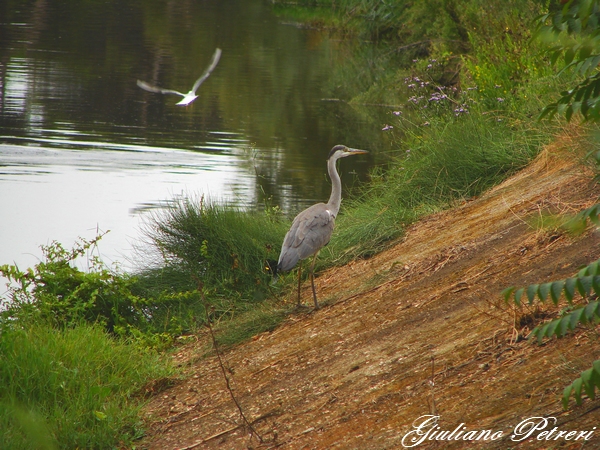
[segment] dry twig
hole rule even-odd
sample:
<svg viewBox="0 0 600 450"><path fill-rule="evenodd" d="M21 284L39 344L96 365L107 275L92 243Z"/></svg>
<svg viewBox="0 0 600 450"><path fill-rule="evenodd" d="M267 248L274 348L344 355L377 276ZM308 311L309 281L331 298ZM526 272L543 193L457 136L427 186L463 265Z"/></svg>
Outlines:
<svg viewBox="0 0 600 450"><path fill-rule="evenodd" d="M263 443L263 438L255 429L246 416L232 389L229 377L227 374L228 370L225 366L213 329L209 312L209 306L204 294L203 286L200 280L196 280L198 283L198 289L200 293L204 307L206 316L206 326L209 331L212 343L226 386L228 392L237 409L244 424L253 436L256 436L260 443ZM210 440L239 428L239 425L233 428L218 434L218 436L212 436L208 439ZM190 447L185 448L192 448L205 442L206 442L206 439Z"/></svg>

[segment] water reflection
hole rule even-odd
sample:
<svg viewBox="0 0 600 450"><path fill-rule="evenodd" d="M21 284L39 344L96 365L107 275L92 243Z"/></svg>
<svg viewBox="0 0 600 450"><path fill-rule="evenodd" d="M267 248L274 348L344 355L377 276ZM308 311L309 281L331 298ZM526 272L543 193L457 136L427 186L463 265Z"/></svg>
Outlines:
<svg viewBox="0 0 600 450"><path fill-rule="evenodd" d="M2 221L0 236L0 264L19 260L22 253L38 253L37 246L56 239L68 245L78 236L92 237L95 227L113 230L104 240L102 250L115 259L135 239L139 213L187 190L251 208L263 206L265 198L292 214L308 204L326 199L330 191L324 162L329 149L338 142L374 151L381 145L381 121L370 122L346 104L320 101L340 43L329 40L327 35L281 23L263 0L142 1L64 2L57 0L14 1L0 3L0 207L11 219ZM176 107L170 97L146 93L136 86L137 79L186 91L202 71L216 47L224 49L220 63L199 91L200 97L188 107ZM343 163L341 176L347 185L365 177L373 158Z"/></svg>

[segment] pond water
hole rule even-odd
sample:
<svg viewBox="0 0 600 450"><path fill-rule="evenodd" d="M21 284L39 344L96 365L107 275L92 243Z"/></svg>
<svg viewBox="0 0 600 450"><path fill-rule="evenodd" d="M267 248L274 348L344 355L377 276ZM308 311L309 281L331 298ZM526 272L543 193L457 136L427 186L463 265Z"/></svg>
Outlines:
<svg viewBox="0 0 600 450"><path fill-rule="evenodd" d="M16 263L22 268L34 264L41 256L40 246L56 240L70 248L78 236L92 240L99 231L111 230L100 242L100 254L108 264L119 260L126 268L146 212L180 195L203 196L249 209L278 204L290 217L308 204L327 199L330 189L324 162L331 147L339 143L372 151L369 155L344 160L340 168L346 187L365 179L371 166L379 162L378 151L386 145L382 130L389 107L367 115L344 102L324 101L331 94L332 69L345 55L349 43L336 40L324 32L303 28L275 16L267 0L205 0L169 1L123 0L91 1L31 0L0 3L0 258L0 264ZM136 85L137 79L166 88L187 92L209 62L216 47L223 49L219 64L199 90L199 98L187 107L175 106L181 97L146 92Z"/></svg>

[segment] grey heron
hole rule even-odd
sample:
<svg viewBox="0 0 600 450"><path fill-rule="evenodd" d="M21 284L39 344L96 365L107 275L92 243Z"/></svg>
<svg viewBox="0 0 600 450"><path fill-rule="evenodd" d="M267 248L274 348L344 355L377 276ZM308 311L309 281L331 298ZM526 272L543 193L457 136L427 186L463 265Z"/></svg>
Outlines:
<svg viewBox="0 0 600 450"><path fill-rule="evenodd" d="M214 53L211 61L209 65L202 75L198 78L189 92L185 94L178 91L156 87L149 84L143 81L138 80L137 85L143 89L150 92L166 94L174 94L182 96L184 98L175 105L186 106L193 102L198 96L196 92L200 86L210 75L218 63L222 53L221 49L217 48Z"/></svg>
<svg viewBox="0 0 600 450"><path fill-rule="evenodd" d="M319 309L314 280L314 269L316 258L319 252L330 240L334 227L334 221L340 209L342 188L340 177L336 169L336 161L341 158L354 155L368 153L368 151L350 148L344 145L335 145L330 152L327 161L327 166L332 185L332 191L328 202L313 205L298 214L293 221L290 229L285 236L278 262L277 271L282 272L290 271L296 264L309 256L313 256L310 272L312 290L315 309ZM301 262L298 274L298 306L300 306L300 288Z"/></svg>

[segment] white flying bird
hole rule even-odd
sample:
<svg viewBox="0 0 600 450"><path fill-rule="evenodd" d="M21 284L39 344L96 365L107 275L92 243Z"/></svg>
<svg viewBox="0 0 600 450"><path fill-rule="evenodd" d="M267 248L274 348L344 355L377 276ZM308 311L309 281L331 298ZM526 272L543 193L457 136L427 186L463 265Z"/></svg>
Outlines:
<svg viewBox="0 0 600 450"><path fill-rule="evenodd" d="M197 79L192 88L187 94L182 93L178 91L152 86L145 82L138 80L137 85L141 88L150 92L166 94L174 94L182 96L184 98L176 104L184 107L193 102L198 96L196 92L202 83L207 79L218 63L222 53L221 49L217 48L214 53L211 63L201 76Z"/></svg>

